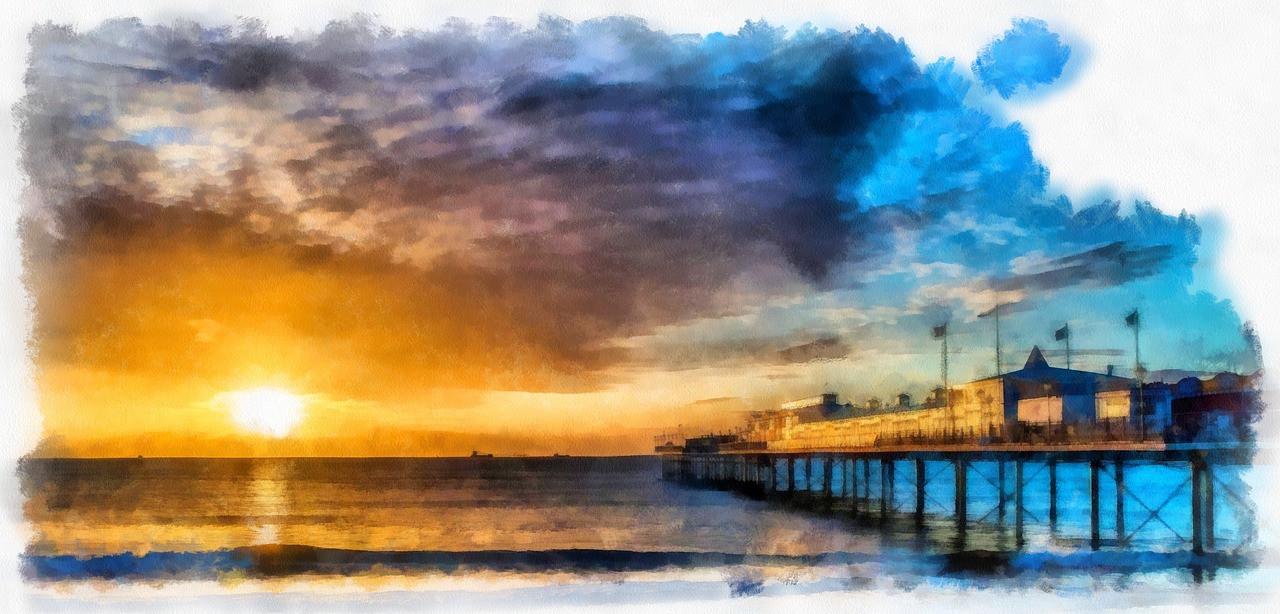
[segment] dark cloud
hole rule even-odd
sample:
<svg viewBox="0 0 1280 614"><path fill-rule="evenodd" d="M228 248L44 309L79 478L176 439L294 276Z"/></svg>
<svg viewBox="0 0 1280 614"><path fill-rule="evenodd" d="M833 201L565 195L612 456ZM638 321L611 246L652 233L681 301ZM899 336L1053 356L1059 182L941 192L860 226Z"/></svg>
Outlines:
<svg viewBox="0 0 1280 614"><path fill-rule="evenodd" d="M1118 349L1090 349L1086 348L1082 349L1073 348L1070 353L1073 357L1123 357L1128 353L1124 350ZM1066 350L1048 349L1043 349L1042 354L1047 358L1065 358L1067 354Z"/></svg>
<svg viewBox="0 0 1280 614"><path fill-rule="evenodd" d="M786 348L777 352L778 361L785 364L798 363L804 363L822 360L832 360L846 357L850 353L850 349L839 337L831 336L817 339L811 342Z"/></svg>
<svg viewBox="0 0 1280 614"><path fill-rule="evenodd" d="M236 45L227 52L215 70L210 72L209 82L216 87L237 91L259 91L274 80L285 80L287 74L297 69L296 60L287 45L282 42L269 42L260 44Z"/></svg>
<svg viewBox="0 0 1280 614"><path fill-rule="evenodd" d="M798 330L786 334L766 335L751 337L691 339L667 338L655 341L641 350L633 351L627 354L629 361L641 364L660 364L665 368L675 370L692 369L706 366L733 367L795 365L848 358L853 352L849 338L828 334L816 334L812 331ZM855 330L849 337L864 337L868 334L863 330Z"/></svg>
<svg viewBox="0 0 1280 614"><path fill-rule="evenodd" d="M436 31L393 33L364 18L336 22L317 35L272 39L253 21L229 28L117 20L83 33L52 25L35 30L27 96L20 107L26 168L62 248L118 266L156 267L127 254L130 243L187 255L191 266L211 267L258 258L307 270L329 266L331 280L295 279L314 299L315 320L287 320L302 333L322 338L343 318L361 319L355 309L390 310L401 336L356 326L347 342L377 342L373 364L413 364L443 385L580 389L601 384L595 375L636 356L612 349L620 339L651 333L662 325L743 312L734 284L763 270L786 272L772 278L824 290L880 265L897 231L918 233L928 241L924 262L960 263L998 289L1052 290L1073 284L1116 285L1173 267L1188 273L1199 231L1190 217L1171 218L1144 204L1125 217L1113 203L1080 211L1046 194L1047 172L1033 156L1021 126L1002 124L964 102L969 83L944 60L920 67L905 42L879 30L791 32L750 21L737 34L674 35L654 30L639 19L609 18L579 24L548 16L528 30L497 20L480 27L455 21ZM90 360L57 337L111 318L46 306L73 291L57 283L108 283L97 273L53 256L32 263L42 326L60 360ZM849 352L840 337L814 339L773 336L703 347L659 364L717 364L747 356L761 364L837 358ZM1042 273L1006 276L1009 260L1047 247L1080 249L1106 241L1118 243L1057 261ZM341 306L345 275L376 300ZM243 292L266 291L247 278Z"/></svg>
<svg viewBox="0 0 1280 614"><path fill-rule="evenodd" d="M1167 245L1132 247L1121 240L1098 248L1049 261L1045 266L1046 270L991 281L992 288L1003 291L1014 290L1050 291L1072 286L1111 287L1160 273L1174 254L1173 246Z"/></svg>

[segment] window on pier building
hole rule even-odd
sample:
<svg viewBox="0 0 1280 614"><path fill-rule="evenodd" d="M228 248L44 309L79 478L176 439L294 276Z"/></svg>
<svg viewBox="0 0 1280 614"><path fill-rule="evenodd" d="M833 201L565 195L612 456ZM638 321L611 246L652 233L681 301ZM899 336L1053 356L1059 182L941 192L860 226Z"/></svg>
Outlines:
<svg viewBox="0 0 1280 614"><path fill-rule="evenodd" d="M1019 422L1032 423L1062 422L1062 396L1042 396L1041 397L1020 399L1018 403L1017 418Z"/></svg>
<svg viewBox="0 0 1280 614"><path fill-rule="evenodd" d="M1131 410L1131 394L1129 390L1125 389L1098 393L1096 397L1096 420L1103 420L1129 417Z"/></svg>

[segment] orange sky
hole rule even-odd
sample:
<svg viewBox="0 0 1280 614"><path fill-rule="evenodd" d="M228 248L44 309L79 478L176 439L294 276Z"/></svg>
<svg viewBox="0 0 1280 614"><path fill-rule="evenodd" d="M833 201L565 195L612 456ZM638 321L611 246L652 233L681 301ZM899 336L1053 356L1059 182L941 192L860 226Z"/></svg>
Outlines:
<svg viewBox="0 0 1280 614"><path fill-rule="evenodd" d="M47 452L95 455L382 454L459 454L478 447L503 452L642 453L656 424L654 409L676 409L709 385L667 394L632 386L611 388L592 370L592 356L549 356L542 327L517 327L509 304L486 304L467 280L427 276L409 266L391 264L368 255L297 246L254 235L216 215L193 216L173 208L130 219L98 203L86 203L78 233L57 244L35 229L28 237L29 286L38 304L37 375L46 432L56 435ZM218 393L272 385L305 397L305 419L285 442L254 435L237 427L226 410L211 402ZM712 403L689 415L704 421L727 423L710 415L725 404ZM638 429L633 423L638 413L646 414ZM664 420L679 420L675 411L667 411Z"/></svg>
<svg viewBox="0 0 1280 614"><path fill-rule="evenodd" d="M251 20L229 29L120 20L83 32L52 25L37 28L20 116L28 201L20 222L26 286L35 305L32 349L46 455L425 455L489 453L649 453L653 436L684 424L687 433L739 425L745 413L831 389L854 401L909 392L919 398L940 382L934 326L949 321L952 382L994 374L992 322L977 315L1003 303L1003 364L1017 364L1036 343L1054 353L1053 331L1070 321L1077 366L1099 371L1133 364L1124 314L1142 308L1146 367L1251 372L1258 367L1253 335L1228 301L1200 288L1200 228L1194 216L1168 214L1150 203L1074 203L1053 191L1023 127L972 103L978 78L951 61L923 64L903 39L872 30L786 32L755 21L726 36L676 36L627 18L572 24L549 16L528 30L502 23L391 34L362 17L293 39L271 38ZM301 420L279 439L239 426L227 395L266 387L287 391L303 404Z"/></svg>

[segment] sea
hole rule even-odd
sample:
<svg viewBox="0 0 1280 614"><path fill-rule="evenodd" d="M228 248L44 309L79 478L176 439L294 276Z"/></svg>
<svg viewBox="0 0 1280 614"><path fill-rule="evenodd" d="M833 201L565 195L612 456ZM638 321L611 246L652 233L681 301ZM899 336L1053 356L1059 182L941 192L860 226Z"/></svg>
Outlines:
<svg viewBox="0 0 1280 614"><path fill-rule="evenodd" d="M657 457L151 459L23 459L18 468L30 541L21 556L21 574L32 608L50 611L181 609L304 611L405 611L427 606L457 610L619 607L737 611L743 604L847 604L849 599L926 610L977 607L988 597L1050 610L1162 607L1231 608L1270 601L1277 576L1271 554L1277 536L1255 502L1267 466L1216 470L1215 541L1208 555L1190 554L1189 485L1185 467L1156 465L1125 468L1124 540L1117 531L1114 481L1101 480L1103 546L1091 548L1087 465L1058 466L1058 522L1048 524L1047 471L1028 462L1024 479L1024 545L1013 546L1012 470L1006 466L1006 506L1000 508L998 464L975 462L970 469L965 540L957 540L950 464L928 462L924 528L914 524L914 468L899 462L887 521L853 513L845 491L853 486L878 500L881 480L861 481L861 468L838 463L833 470L833 502L821 496L821 476L801 462L797 491L788 502L663 480Z"/></svg>

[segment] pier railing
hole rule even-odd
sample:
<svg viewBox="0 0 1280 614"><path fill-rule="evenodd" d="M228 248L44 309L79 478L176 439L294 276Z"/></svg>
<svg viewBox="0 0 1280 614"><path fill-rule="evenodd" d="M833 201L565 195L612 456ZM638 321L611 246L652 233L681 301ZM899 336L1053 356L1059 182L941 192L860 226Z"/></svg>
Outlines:
<svg viewBox="0 0 1280 614"><path fill-rule="evenodd" d="M1085 444L1097 442L1131 442L1164 441L1164 433L1149 429L1142 429L1124 420L1101 420L1095 423L1020 423L1008 425L992 425L976 428L923 430L919 429L898 431L876 437L872 447L943 444L964 444L993 445L1013 443L1040 444Z"/></svg>
<svg viewBox="0 0 1280 614"><path fill-rule="evenodd" d="M741 440L718 443L714 449L724 452L775 451L782 452L804 452L809 450L899 448L907 446L1024 444L1035 445L1087 445L1093 443L1166 442L1166 433L1153 429L1143 429L1124 420L1112 420L1093 423L1021 423L968 428L904 429L874 435L837 433L808 435L800 437L766 438L762 433L746 433ZM669 445L654 449L660 454L679 453L681 447Z"/></svg>

